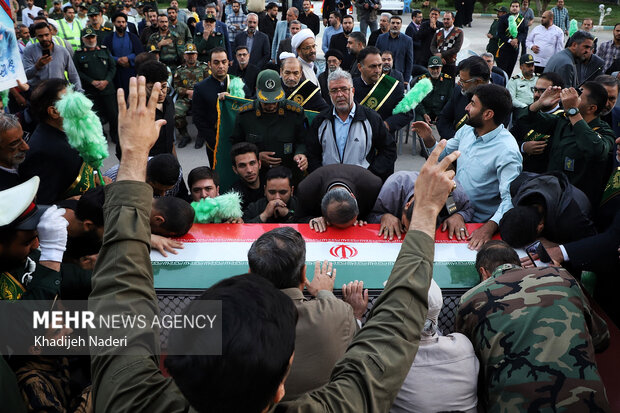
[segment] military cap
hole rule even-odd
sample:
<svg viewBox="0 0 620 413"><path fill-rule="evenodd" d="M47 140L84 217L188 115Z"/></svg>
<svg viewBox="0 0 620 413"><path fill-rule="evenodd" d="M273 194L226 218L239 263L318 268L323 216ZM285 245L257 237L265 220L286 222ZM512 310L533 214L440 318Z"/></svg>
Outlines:
<svg viewBox="0 0 620 413"><path fill-rule="evenodd" d="M95 36L97 35L94 30L90 27L86 27L82 32L82 37L88 37Z"/></svg>
<svg viewBox="0 0 620 413"><path fill-rule="evenodd" d="M48 206L35 205L34 201L39 185L40 179L36 176L23 183L0 192L0 227L8 227L17 230L36 230L38 222Z"/></svg>
<svg viewBox="0 0 620 413"><path fill-rule="evenodd" d="M160 53L160 49L155 45L150 45L150 47L148 51L150 53Z"/></svg>
<svg viewBox="0 0 620 413"><path fill-rule="evenodd" d="M428 62L427 68L428 67L441 67L443 66L441 58L437 56L431 56Z"/></svg>
<svg viewBox="0 0 620 413"><path fill-rule="evenodd" d="M185 47L185 49L184 53L187 54L196 54L198 53L197 49L195 45L191 43L187 43Z"/></svg>
<svg viewBox="0 0 620 413"><path fill-rule="evenodd" d="M275 103L285 98L285 95L281 85L279 74L273 70L267 69L259 73L256 84L258 100L264 103Z"/></svg>
<svg viewBox="0 0 620 413"><path fill-rule="evenodd" d="M498 12L501 12L508 13L508 9L504 6L503 6L493 9Z"/></svg>
<svg viewBox="0 0 620 413"><path fill-rule="evenodd" d="M211 21L215 22L216 20L215 16L213 14L209 13L207 15L206 13L203 19L205 21Z"/></svg>
<svg viewBox="0 0 620 413"><path fill-rule="evenodd" d="M144 3L142 2L138 2L136 5L137 9L138 8L144 7Z"/></svg>
<svg viewBox="0 0 620 413"><path fill-rule="evenodd" d="M101 13L101 11L100 7L96 5L93 5L88 8L88 12L87 15L89 16L93 15L97 15Z"/></svg>
<svg viewBox="0 0 620 413"><path fill-rule="evenodd" d="M533 56L530 54L525 54L520 57L520 64L535 64Z"/></svg>

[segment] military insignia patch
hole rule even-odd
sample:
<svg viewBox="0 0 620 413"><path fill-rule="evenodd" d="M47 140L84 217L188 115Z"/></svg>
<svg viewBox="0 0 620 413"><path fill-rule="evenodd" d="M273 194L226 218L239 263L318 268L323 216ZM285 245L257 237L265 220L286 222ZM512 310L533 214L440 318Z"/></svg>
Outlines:
<svg viewBox="0 0 620 413"><path fill-rule="evenodd" d="M291 143L285 143L284 146L284 153L285 155L289 155L293 153L293 144Z"/></svg>
<svg viewBox="0 0 620 413"><path fill-rule="evenodd" d="M369 108L374 110L377 106L378 104L378 100L374 97L370 97L367 102L367 105Z"/></svg>
<svg viewBox="0 0 620 413"><path fill-rule="evenodd" d="M302 95L297 94L290 100L292 100L296 103L300 105L302 105L304 99Z"/></svg>
<svg viewBox="0 0 620 413"><path fill-rule="evenodd" d="M564 164L564 170L573 172L575 167L574 164L575 160L571 158L567 157L565 157Z"/></svg>
<svg viewBox="0 0 620 413"><path fill-rule="evenodd" d="M265 83L265 87L270 90L275 88L276 85L274 80L272 79L268 79Z"/></svg>

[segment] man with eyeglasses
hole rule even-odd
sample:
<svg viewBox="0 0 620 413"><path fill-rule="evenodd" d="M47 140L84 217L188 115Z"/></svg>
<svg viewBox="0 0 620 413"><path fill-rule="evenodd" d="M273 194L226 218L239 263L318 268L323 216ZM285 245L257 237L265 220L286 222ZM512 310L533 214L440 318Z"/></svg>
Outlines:
<svg viewBox="0 0 620 413"><path fill-rule="evenodd" d="M292 50L297 54L298 59L302 66L303 73L305 78L313 82L316 86L320 87L316 73L317 69L314 63L316 59L316 48L315 37L312 31L306 28L294 35L291 41Z"/></svg>
<svg viewBox="0 0 620 413"><path fill-rule="evenodd" d="M465 108L471 99L473 91L477 86L489 83L490 77L490 73L488 65L481 57L476 56L472 56L459 62L458 71L459 75L451 96L439 115L436 123L439 135L446 139L452 138L455 134L466 122L468 117Z"/></svg>
<svg viewBox="0 0 620 413"><path fill-rule="evenodd" d="M515 138L523 156L523 170L528 172L545 173L548 162L548 153L547 149L549 136L551 135L537 132L535 128L531 128L519 119L528 112L523 109L518 112L513 121L513 126L510 131ZM562 87L563 83L562 78L556 73L549 72L541 74L537 79L535 84L531 89L533 97L533 102L537 102L546 89L553 86ZM560 106L559 101L553 105L549 106L543 106L540 110L544 113L558 115L563 112Z"/></svg>
<svg viewBox="0 0 620 413"><path fill-rule="evenodd" d="M19 175L18 167L24 160L29 149L27 142L29 135L24 133L18 119L14 115L0 114L0 191L21 184L22 180Z"/></svg>
<svg viewBox="0 0 620 413"><path fill-rule="evenodd" d="M384 180L393 173L396 156L396 145L379 114L366 106L356 103L354 99L355 91L350 73L337 69L328 76L329 91L333 108L328 108L315 117L311 126L306 143L310 173L322 166L336 164L343 164L356 165L367 169L374 174Z"/></svg>
<svg viewBox="0 0 620 413"><path fill-rule="evenodd" d="M236 46L235 56L236 58L229 71L230 74L242 78L245 84L245 92L247 97L253 97L255 93L257 77L261 70L255 65L250 62L250 53L246 45Z"/></svg>
<svg viewBox="0 0 620 413"><path fill-rule="evenodd" d="M512 96L513 108L523 108L532 103L534 99L532 89L536 83L538 77L534 72L534 57L530 54L523 54L520 59L520 63L521 75L515 75L508 81L507 88Z"/></svg>

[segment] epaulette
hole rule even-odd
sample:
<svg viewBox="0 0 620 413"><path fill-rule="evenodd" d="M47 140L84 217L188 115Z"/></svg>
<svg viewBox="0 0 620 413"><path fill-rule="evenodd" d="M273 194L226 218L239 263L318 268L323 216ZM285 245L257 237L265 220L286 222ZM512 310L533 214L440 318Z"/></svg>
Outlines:
<svg viewBox="0 0 620 413"><path fill-rule="evenodd" d="M174 70L179 70L183 68L184 65L178 65L176 69Z"/></svg>
<svg viewBox="0 0 620 413"><path fill-rule="evenodd" d="M519 79L520 77L520 75L515 75L510 79Z"/></svg>
<svg viewBox="0 0 620 413"><path fill-rule="evenodd" d="M301 113L303 109L300 105L295 102L288 100L286 100L286 104L282 105L283 108L292 112Z"/></svg>
<svg viewBox="0 0 620 413"><path fill-rule="evenodd" d="M104 31L112 31L112 29L106 26L103 26L101 30Z"/></svg>
<svg viewBox="0 0 620 413"><path fill-rule="evenodd" d="M254 108L254 101L247 103L240 107L238 111L238 113L242 113L253 110Z"/></svg>
<svg viewBox="0 0 620 413"><path fill-rule="evenodd" d="M419 76L418 79L419 80L427 78L427 75L425 74L423 74Z"/></svg>
<svg viewBox="0 0 620 413"><path fill-rule="evenodd" d="M107 49L107 46L103 45L100 45L99 48L102 49Z"/></svg>
<svg viewBox="0 0 620 413"><path fill-rule="evenodd" d="M443 75L445 77L443 78L450 79L452 78L452 76L444 73Z"/></svg>

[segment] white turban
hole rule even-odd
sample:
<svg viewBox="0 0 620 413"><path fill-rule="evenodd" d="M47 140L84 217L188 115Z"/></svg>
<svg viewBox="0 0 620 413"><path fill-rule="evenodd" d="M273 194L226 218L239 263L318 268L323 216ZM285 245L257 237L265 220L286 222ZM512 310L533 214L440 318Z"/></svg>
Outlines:
<svg viewBox="0 0 620 413"><path fill-rule="evenodd" d="M301 44L307 39L310 38L314 39L315 38L314 33L309 29L307 28L300 31L292 37L291 42L292 48L295 52Z"/></svg>
<svg viewBox="0 0 620 413"><path fill-rule="evenodd" d="M430 287L428 293L428 308L427 319L433 321L437 326L438 322L438 317L441 311L443 304L443 299L442 292L440 288L436 282L432 278Z"/></svg>
<svg viewBox="0 0 620 413"><path fill-rule="evenodd" d="M296 58L296 56L294 53L288 52L284 51L286 52L282 52L279 57L280 61L284 61L285 59L292 58Z"/></svg>

